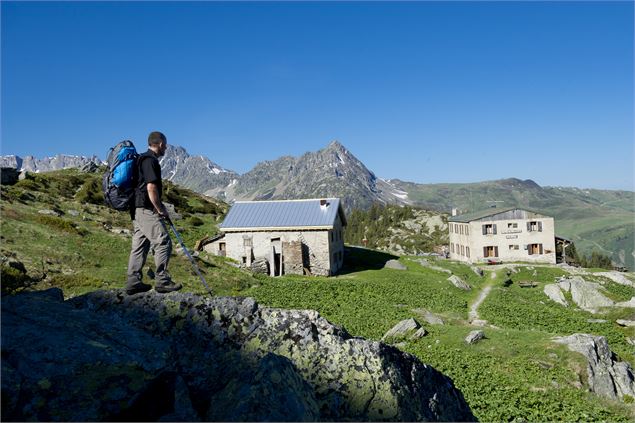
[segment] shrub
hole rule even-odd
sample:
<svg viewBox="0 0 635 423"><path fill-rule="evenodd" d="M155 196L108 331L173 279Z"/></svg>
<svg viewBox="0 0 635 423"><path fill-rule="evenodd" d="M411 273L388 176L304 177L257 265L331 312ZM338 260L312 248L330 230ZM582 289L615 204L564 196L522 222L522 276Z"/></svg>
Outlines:
<svg viewBox="0 0 635 423"><path fill-rule="evenodd" d="M19 290L23 289L31 284L32 280L27 274L20 271L12 267L2 265L4 266L0 266L0 289L3 295L7 294L14 293Z"/></svg>
<svg viewBox="0 0 635 423"><path fill-rule="evenodd" d="M89 203L99 205L104 205L104 198L100 184L98 179L92 178L84 183L79 190L75 196L76 200L82 203Z"/></svg>
<svg viewBox="0 0 635 423"><path fill-rule="evenodd" d="M204 223L204 221L198 217L194 216L192 216L189 220L190 224L194 226L202 226Z"/></svg>
<svg viewBox="0 0 635 423"><path fill-rule="evenodd" d="M79 228L69 220L53 216L45 215L40 215L36 218L39 222L54 229L69 233L78 235L83 236L87 234L86 230Z"/></svg>

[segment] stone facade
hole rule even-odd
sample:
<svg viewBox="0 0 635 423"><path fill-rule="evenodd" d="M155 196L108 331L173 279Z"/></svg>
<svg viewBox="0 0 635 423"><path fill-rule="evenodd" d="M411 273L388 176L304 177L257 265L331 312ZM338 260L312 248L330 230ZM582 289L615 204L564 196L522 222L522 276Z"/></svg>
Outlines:
<svg viewBox="0 0 635 423"><path fill-rule="evenodd" d="M274 230L241 230L223 229L224 236L204 246L204 250L213 254L226 256L236 260L249 267L254 259L263 258L268 260L271 276L278 276L284 274L304 274L306 269L311 275L332 275L342 268L344 251L343 230L343 224L338 214L331 229L281 228Z"/></svg>
<svg viewBox="0 0 635 423"><path fill-rule="evenodd" d="M554 218L529 211L520 209L501 210L500 213L493 209L491 214L475 218L456 216L451 217L448 222L450 245L449 249L450 259L471 263L479 263L487 260L514 261L556 264L555 233Z"/></svg>

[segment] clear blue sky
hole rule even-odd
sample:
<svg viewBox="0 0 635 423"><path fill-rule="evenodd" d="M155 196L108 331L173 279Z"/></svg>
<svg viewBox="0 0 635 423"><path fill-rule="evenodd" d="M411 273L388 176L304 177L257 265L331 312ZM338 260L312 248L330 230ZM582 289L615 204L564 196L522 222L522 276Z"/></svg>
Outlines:
<svg viewBox="0 0 635 423"><path fill-rule="evenodd" d="M1 2L2 137L1 154L48 156L57 153L104 156L109 147L128 137L143 149L150 130L165 131L170 143L185 147L191 154L207 156L221 166L243 173L260 161L318 150L336 138L381 178L395 178L422 183L482 181L510 177L535 180L538 184L634 190L633 147L633 2L464 2L344 3L92 2L34 3Z"/></svg>

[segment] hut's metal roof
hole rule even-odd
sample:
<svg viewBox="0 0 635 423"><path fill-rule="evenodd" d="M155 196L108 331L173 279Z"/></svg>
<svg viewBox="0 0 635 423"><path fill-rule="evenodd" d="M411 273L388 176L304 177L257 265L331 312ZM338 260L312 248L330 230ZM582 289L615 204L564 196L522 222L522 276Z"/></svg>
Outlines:
<svg viewBox="0 0 635 423"><path fill-rule="evenodd" d="M326 198L326 206L320 206L321 199L269 201L238 201L233 204L220 228L224 230L255 228L292 228L296 227L309 228L333 228L338 212L343 223L346 226L346 222L340 199L336 198Z"/></svg>

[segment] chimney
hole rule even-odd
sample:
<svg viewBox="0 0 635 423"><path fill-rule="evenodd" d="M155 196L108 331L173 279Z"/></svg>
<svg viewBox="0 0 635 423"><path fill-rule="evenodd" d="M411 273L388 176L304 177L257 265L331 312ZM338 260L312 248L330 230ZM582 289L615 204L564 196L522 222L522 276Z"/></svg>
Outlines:
<svg viewBox="0 0 635 423"><path fill-rule="evenodd" d="M457 208L452 208L451 213L452 216L456 216L458 213L458 212Z"/></svg>
<svg viewBox="0 0 635 423"><path fill-rule="evenodd" d="M326 199L320 199L320 206L322 209L326 209L329 205L329 204Z"/></svg>

